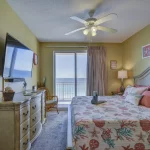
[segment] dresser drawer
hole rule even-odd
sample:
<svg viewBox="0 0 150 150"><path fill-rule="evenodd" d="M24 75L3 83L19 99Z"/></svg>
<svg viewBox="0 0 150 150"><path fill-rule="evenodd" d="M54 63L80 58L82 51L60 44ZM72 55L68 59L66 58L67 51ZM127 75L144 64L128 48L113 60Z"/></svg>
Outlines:
<svg viewBox="0 0 150 150"><path fill-rule="evenodd" d="M30 128L30 119L27 120L20 125L20 139L21 139L29 132Z"/></svg>
<svg viewBox="0 0 150 150"><path fill-rule="evenodd" d="M41 109L41 97L38 97L36 98L31 102L30 107L30 111L31 109L30 115L34 114L35 113L40 109Z"/></svg>
<svg viewBox="0 0 150 150"><path fill-rule="evenodd" d="M41 122L39 122L33 126L30 130L30 140L32 141L36 135L37 135L41 132L42 126Z"/></svg>
<svg viewBox="0 0 150 150"><path fill-rule="evenodd" d="M22 109L22 108L27 106L30 105L30 101L28 99L27 101L23 103L20 105L20 109Z"/></svg>
<svg viewBox="0 0 150 150"><path fill-rule="evenodd" d="M41 120L41 109L38 111L30 117L30 127L34 126L35 124Z"/></svg>
<svg viewBox="0 0 150 150"><path fill-rule="evenodd" d="M41 96L42 97L40 93L38 96L34 97L31 99L31 103L34 103L41 100Z"/></svg>
<svg viewBox="0 0 150 150"><path fill-rule="evenodd" d="M28 106L22 108L20 111L20 124L24 122L22 121L28 120L28 119L30 115L30 105L26 105Z"/></svg>
<svg viewBox="0 0 150 150"><path fill-rule="evenodd" d="M26 150L29 146L30 148L29 144L30 146L30 134L28 132L28 134L24 136L22 140L20 142L20 150Z"/></svg>

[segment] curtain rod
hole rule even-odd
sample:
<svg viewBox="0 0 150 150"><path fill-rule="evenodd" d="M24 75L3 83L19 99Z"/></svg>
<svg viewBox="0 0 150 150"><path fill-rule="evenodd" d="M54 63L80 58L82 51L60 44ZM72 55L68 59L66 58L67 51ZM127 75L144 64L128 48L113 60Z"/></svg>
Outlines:
<svg viewBox="0 0 150 150"><path fill-rule="evenodd" d="M89 46L46 46L46 48L87 48Z"/></svg>

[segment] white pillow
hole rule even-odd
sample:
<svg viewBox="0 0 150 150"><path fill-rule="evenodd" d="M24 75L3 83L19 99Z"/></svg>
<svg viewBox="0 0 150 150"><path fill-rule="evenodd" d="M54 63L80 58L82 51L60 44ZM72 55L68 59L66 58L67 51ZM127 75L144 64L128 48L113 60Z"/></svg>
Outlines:
<svg viewBox="0 0 150 150"><path fill-rule="evenodd" d="M132 87L130 91L130 93L138 95L142 95L143 92L149 89L147 88L149 87Z"/></svg>
<svg viewBox="0 0 150 150"><path fill-rule="evenodd" d="M127 95L125 99L125 101L138 106L140 101L143 96L142 95L138 95L130 93L130 94Z"/></svg>
<svg viewBox="0 0 150 150"><path fill-rule="evenodd" d="M125 97L130 93L132 86L128 85L125 90L123 96L124 97Z"/></svg>
<svg viewBox="0 0 150 150"><path fill-rule="evenodd" d="M128 85L125 90L124 94L123 95L125 98L128 94L133 93L131 94L141 95L144 91L148 90L148 87L133 87L129 85Z"/></svg>

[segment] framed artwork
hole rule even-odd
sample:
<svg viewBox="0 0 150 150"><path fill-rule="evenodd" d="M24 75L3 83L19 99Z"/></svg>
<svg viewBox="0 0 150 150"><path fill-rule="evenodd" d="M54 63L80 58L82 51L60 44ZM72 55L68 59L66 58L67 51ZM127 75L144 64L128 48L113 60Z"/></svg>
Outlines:
<svg viewBox="0 0 150 150"><path fill-rule="evenodd" d="M33 55L33 64L36 65L38 64L38 56L35 52Z"/></svg>
<svg viewBox="0 0 150 150"><path fill-rule="evenodd" d="M150 44L146 45L142 47L142 59L150 57Z"/></svg>
<svg viewBox="0 0 150 150"><path fill-rule="evenodd" d="M111 60L110 63L110 69L114 69L112 70L117 69L117 61L115 60Z"/></svg>

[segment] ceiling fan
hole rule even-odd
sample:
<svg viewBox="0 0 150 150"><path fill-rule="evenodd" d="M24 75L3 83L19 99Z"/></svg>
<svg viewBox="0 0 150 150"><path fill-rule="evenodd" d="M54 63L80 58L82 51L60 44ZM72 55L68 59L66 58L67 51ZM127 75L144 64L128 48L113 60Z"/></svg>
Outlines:
<svg viewBox="0 0 150 150"><path fill-rule="evenodd" d="M79 31L83 30L83 33L86 35L88 35L90 32L92 36L95 36L97 31L99 30L107 32L114 33L118 31L115 29L110 28L102 26L99 25L101 24L108 21L113 20L117 18L117 15L113 13L103 17L99 19L94 18L93 16L95 11L93 10L89 12L89 16L91 17L85 20L82 19L76 16L74 16L70 17L70 18L79 22L85 25L84 27L80 28L77 29L67 33L64 35L69 35Z"/></svg>

